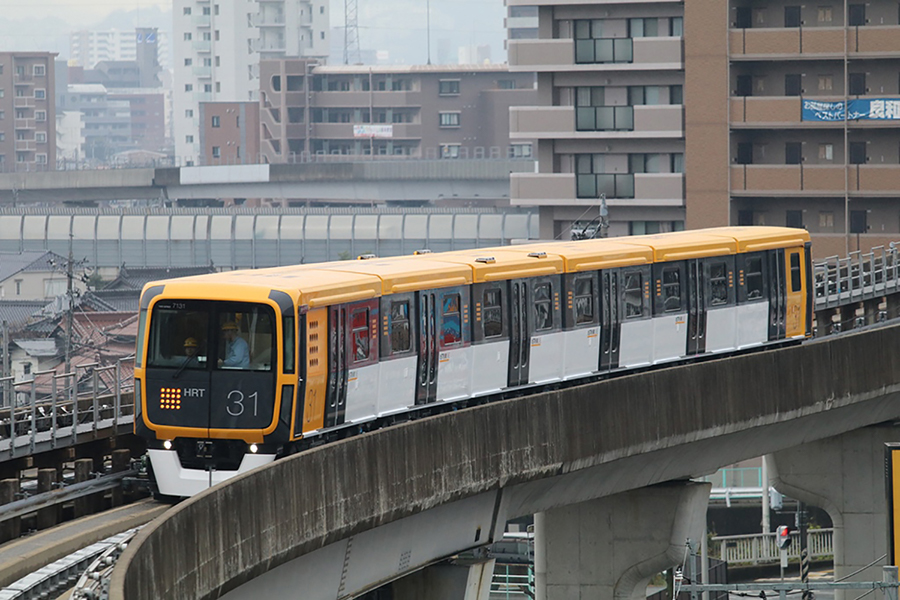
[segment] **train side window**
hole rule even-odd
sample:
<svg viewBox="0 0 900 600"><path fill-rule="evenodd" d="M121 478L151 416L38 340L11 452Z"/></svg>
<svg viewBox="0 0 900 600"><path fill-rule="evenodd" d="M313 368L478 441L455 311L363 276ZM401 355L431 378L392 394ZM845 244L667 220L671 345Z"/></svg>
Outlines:
<svg viewBox="0 0 900 600"><path fill-rule="evenodd" d="M710 282L710 306L717 306L727 304L728 300L728 293L727 270L726 263L722 262L710 263Z"/></svg>
<svg viewBox="0 0 900 600"><path fill-rule="evenodd" d="M764 295L763 278L763 265L761 257L748 257L746 260L746 274L745 278L746 284L747 299L750 300L762 299Z"/></svg>
<svg viewBox="0 0 900 600"><path fill-rule="evenodd" d="M574 302L575 324L593 323L594 319L594 308L593 279L589 277L585 278L576 278L574 282Z"/></svg>
<svg viewBox="0 0 900 600"><path fill-rule="evenodd" d="M462 340L460 301L460 295L457 293L448 293L442 295L442 309L441 338L443 346L450 345L459 344Z"/></svg>
<svg viewBox="0 0 900 600"><path fill-rule="evenodd" d="M484 338L496 337L502 335L502 322L501 293L501 289L488 289L484 291L483 300L483 309L482 313Z"/></svg>
<svg viewBox="0 0 900 600"><path fill-rule="evenodd" d="M682 309L681 293L680 270L677 268L664 268L662 271L662 282L663 308L664 312L675 312Z"/></svg>
<svg viewBox="0 0 900 600"><path fill-rule="evenodd" d="M801 291L802 283L800 261L800 255L798 251L790 255L791 283L791 292L797 292Z"/></svg>
<svg viewBox="0 0 900 600"><path fill-rule="evenodd" d="M365 361L369 358L370 346L369 321L369 308L361 308L353 311L350 316L351 332L351 360L356 363Z"/></svg>
<svg viewBox="0 0 900 600"><path fill-rule="evenodd" d="M409 311L409 301L396 301L391 303L390 314L390 334L391 354L397 354L404 353L410 350L411 346Z"/></svg>
<svg viewBox="0 0 900 600"><path fill-rule="evenodd" d="M294 358L296 345L295 342L295 333L294 318L291 316L285 316L283 319L283 329L284 333L283 337L284 373L294 373Z"/></svg>
<svg viewBox="0 0 900 600"><path fill-rule="evenodd" d="M642 274L638 272L625 273L624 297L625 311L625 319L643 317L643 289Z"/></svg>
<svg viewBox="0 0 900 600"><path fill-rule="evenodd" d="M553 319L552 318L552 296L550 283L542 283L534 286L534 303L535 331L547 330L552 328Z"/></svg>

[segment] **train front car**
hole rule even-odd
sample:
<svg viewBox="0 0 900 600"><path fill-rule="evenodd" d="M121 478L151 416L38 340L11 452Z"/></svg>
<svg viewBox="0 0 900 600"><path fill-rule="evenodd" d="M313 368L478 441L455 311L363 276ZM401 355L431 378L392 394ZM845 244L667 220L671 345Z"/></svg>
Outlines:
<svg viewBox="0 0 900 600"><path fill-rule="evenodd" d="M142 295L135 377L140 397L134 431L146 440L156 495L176 498L191 496L219 482L274 460L289 437L290 409L298 380L296 374L294 301L287 293L246 285L222 285L227 273L148 284ZM222 290L227 290L229 297L222 297Z"/></svg>

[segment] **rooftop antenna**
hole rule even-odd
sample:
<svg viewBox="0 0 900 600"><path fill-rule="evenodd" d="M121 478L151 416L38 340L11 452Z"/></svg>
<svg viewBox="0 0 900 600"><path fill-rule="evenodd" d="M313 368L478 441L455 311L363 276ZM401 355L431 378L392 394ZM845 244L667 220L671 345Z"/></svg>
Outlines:
<svg viewBox="0 0 900 600"><path fill-rule="evenodd" d="M357 64L361 62L360 51L358 17L358 0L344 0L344 14L345 18L344 23L344 64Z"/></svg>
<svg viewBox="0 0 900 600"><path fill-rule="evenodd" d="M430 32L430 0L426 0L426 32L427 54L427 64L431 66L431 55Z"/></svg>

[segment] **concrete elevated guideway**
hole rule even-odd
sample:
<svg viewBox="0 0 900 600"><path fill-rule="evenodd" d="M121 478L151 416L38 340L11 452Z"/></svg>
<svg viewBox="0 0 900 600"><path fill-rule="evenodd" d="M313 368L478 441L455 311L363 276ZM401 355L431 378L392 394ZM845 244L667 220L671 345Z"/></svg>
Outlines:
<svg viewBox="0 0 900 600"><path fill-rule="evenodd" d="M435 200L439 198L484 199L509 199L509 172L532 172L535 164L529 160L483 159L462 160L382 160L351 162L218 166L0 173L0 205L71 201L92 201L130 199L288 198L326 200L347 200L367 202Z"/></svg>
<svg viewBox="0 0 900 600"><path fill-rule="evenodd" d="M508 518L546 512L535 528L554 529L569 523L565 510L584 511L601 532L593 551L580 539L569 549L570 573L543 572L537 552L538 589L553 590L547 597L568 597L565 576L574 571L602 571L587 577L615 584L604 590L599 584L591 597L630 598L659 565L680 563L686 534L694 535L707 484L665 483L714 472L723 465L900 418L900 324L831 337L799 346L654 371L485 405L379 431L286 459L191 498L146 528L124 553L113 574L110 591L112 600L301 597L305 600L350 598L463 550L498 540ZM649 546L639 530L662 530L647 519L676 522ZM659 505L669 506L673 515L656 515ZM645 554L625 555L632 546L640 546Z"/></svg>

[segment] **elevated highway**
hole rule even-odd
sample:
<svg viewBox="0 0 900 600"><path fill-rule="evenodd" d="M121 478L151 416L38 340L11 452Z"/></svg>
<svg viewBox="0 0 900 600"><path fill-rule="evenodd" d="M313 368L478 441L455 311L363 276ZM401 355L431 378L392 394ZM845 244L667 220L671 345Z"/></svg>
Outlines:
<svg viewBox="0 0 900 600"><path fill-rule="evenodd" d="M352 162L212 166L0 173L0 205L131 199L167 200L233 198L280 198L364 202L369 203L461 199L500 200L509 198L509 172L531 172L535 162L528 160L485 159L461 159L457 160L380 160Z"/></svg>
<svg viewBox="0 0 900 600"><path fill-rule="evenodd" d="M124 553L111 579L110 598L117 600L168 598L260 598L302 589L304 598L350 598L458 552L498 540L508 519L645 488L664 496L675 481L703 475L734 462L900 418L900 325L892 324L819 340L799 346L654 371L484 405L391 428L322 447L273 464L192 498L146 528ZM662 545L668 556L683 550L684 532L676 527ZM633 585L653 566L646 563L625 570ZM698 518L687 502L675 506L676 516ZM698 496L688 483L688 496ZM615 531L614 520L603 526Z"/></svg>

